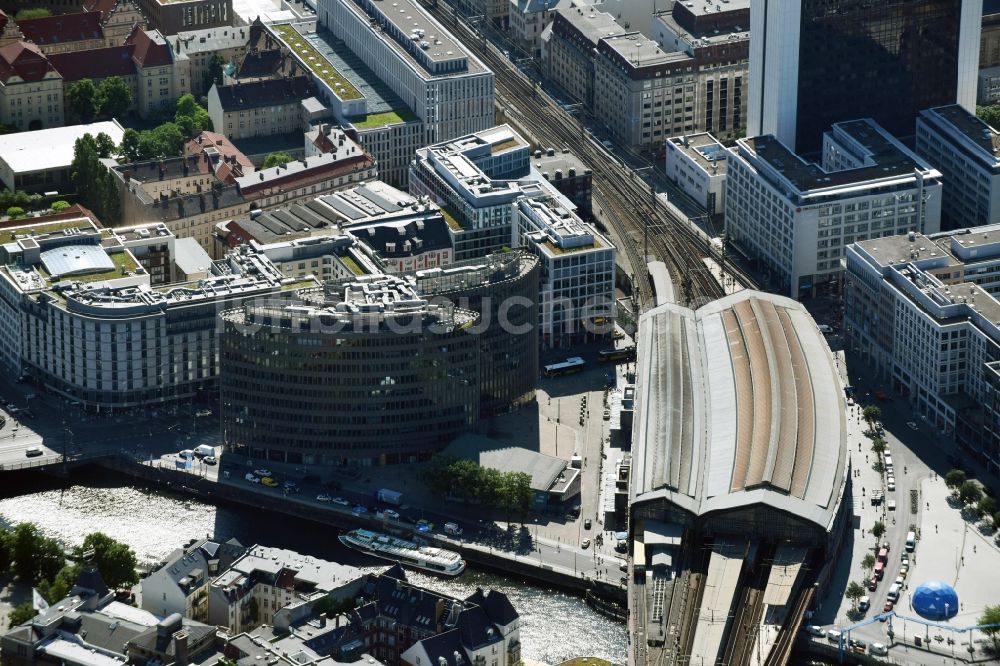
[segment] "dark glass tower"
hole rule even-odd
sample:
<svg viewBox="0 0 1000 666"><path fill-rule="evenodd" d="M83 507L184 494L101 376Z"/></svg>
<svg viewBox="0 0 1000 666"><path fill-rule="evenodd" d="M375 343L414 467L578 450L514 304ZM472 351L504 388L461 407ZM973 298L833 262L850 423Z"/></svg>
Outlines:
<svg viewBox="0 0 1000 666"><path fill-rule="evenodd" d="M974 109L982 0L761 0L752 4L749 134L773 134L800 153L820 148L823 134L835 122L870 117L896 136L913 135L917 113L923 109L957 102Z"/></svg>

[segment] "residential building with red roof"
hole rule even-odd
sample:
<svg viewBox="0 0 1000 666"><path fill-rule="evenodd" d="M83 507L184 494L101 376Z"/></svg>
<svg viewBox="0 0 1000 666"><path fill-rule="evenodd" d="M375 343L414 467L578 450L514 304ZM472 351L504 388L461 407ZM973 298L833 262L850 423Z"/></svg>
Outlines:
<svg viewBox="0 0 1000 666"><path fill-rule="evenodd" d="M233 173L238 169L243 175L255 172L256 168L252 161L241 151L224 135L206 130L191 139L184 146L184 155L206 156L208 158L219 158L216 162L216 175L221 179L225 180L220 174L220 169L225 168L227 173Z"/></svg>
<svg viewBox="0 0 1000 666"><path fill-rule="evenodd" d="M63 83L60 75L37 45L21 41L0 47L0 122L25 130L32 130L62 126L64 122L63 101Z"/></svg>
<svg viewBox="0 0 1000 666"><path fill-rule="evenodd" d="M20 30L24 40L34 43L46 55L87 50L106 46L100 12L85 11L17 21L17 26Z"/></svg>

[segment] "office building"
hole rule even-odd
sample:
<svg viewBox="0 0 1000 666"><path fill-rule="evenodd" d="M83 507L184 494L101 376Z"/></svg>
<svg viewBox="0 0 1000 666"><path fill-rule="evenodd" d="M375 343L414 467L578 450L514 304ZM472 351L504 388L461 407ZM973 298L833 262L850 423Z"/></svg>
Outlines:
<svg viewBox="0 0 1000 666"><path fill-rule="evenodd" d="M666 175L688 195L711 214L722 213L725 209L725 183L729 151L709 133L699 133L669 138L666 144L666 160L665 165Z"/></svg>
<svg viewBox="0 0 1000 666"><path fill-rule="evenodd" d="M243 247L209 266L209 276L194 283L156 285L134 253L137 245L146 244L156 249L173 238L166 229L132 238L96 228L88 218L74 218L8 228L9 238L0 248L3 266L0 272L2 323L0 327L0 359L11 373L31 375L41 386L93 410L106 411L201 398L207 400L217 388L218 362L217 313L258 295L276 299L289 297L294 289L317 285L315 278L288 278L266 257L266 248ZM91 350L81 355L80 344Z"/></svg>
<svg viewBox="0 0 1000 666"><path fill-rule="evenodd" d="M430 299L444 299L479 314L478 333L481 358L479 380L481 417L507 413L534 400L538 374L539 342L538 331L540 282L540 261L523 250L493 254L444 267L418 271L409 274L418 293Z"/></svg>
<svg viewBox="0 0 1000 666"><path fill-rule="evenodd" d="M943 184L942 227L948 229L969 227L1000 222L1000 133L958 104L921 111L917 120L916 153L941 171Z"/></svg>
<svg viewBox="0 0 1000 666"><path fill-rule="evenodd" d="M978 73L977 96L977 104L981 106L988 106L1000 102L1000 65L995 67L981 68Z"/></svg>
<svg viewBox="0 0 1000 666"><path fill-rule="evenodd" d="M585 219L591 219L593 214L592 202L593 184L592 170L566 148L560 151L550 148L546 150L536 149L531 160L531 177L536 180L544 179L575 206L576 212Z"/></svg>
<svg viewBox="0 0 1000 666"><path fill-rule="evenodd" d="M220 27L180 32L167 38L178 60L187 60L189 64L190 91L197 99L206 94L215 81L210 80L210 67L214 59L221 58L224 67L239 62L245 54L249 40L249 27Z"/></svg>
<svg viewBox="0 0 1000 666"><path fill-rule="evenodd" d="M913 233L855 243L847 248L847 283L844 314L846 344L868 364L895 394L903 397L930 426L949 435L980 464L995 473L1000 469L1000 380L1000 303L995 299L1000 290L1000 227L993 225L929 237Z"/></svg>
<svg viewBox="0 0 1000 666"><path fill-rule="evenodd" d="M822 161L818 164L802 159L772 135L738 140L736 149L727 159L725 202L725 222L728 238L753 260L775 291L799 298L825 291L836 292L842 281L844 248L852 242L911 231L930 233L939 231L942 202L941 174L869 119L836 123L823 137Z"/></svg>
<svg viewBox="0 0 1000 666"><path fill-rule="evenodd" d="M539 341L545 348L571 345L578 342L594 340L608 335L614 328L615 306L615 246L554 197L520 198L515 205L515 246L536 255L540 261Z"/></svg>
<svg viewBox="0 0 1000 666"><path fill-rule="evenodd" d="M147 18L151 28L159 30L163 35L171 36L185 31L228 26L233 25L233 15L232 0L139 0L140 7Z"/></svg>
<svg viewBox="0 0 1000 666"><path fill-rule="evenodd" d="M411 112L424 124L424 145L436 143L492 127L495 123L494 75L443 26L430 16L417 0L399 0L393 7L376 0L323 0L317 4L318 22L336 37L406 104ZM353 90L353 86L342 86L345 92L330 95L344 102L364 102L365 92ZM330 104L335 110L338 104L330 99Z"/></svg>
<svg viewBox="0 0 1000 666"><path fill-rule="evenodd" d="M789 148L802 154L819 149L825 132L832 124L869 116L894 136L911 136L919 110L957 103L972 111L975 106L982 0L896 0L870 5L841 0L761 0L752 4L751 12L750 83L747 136L772 135Z"/></svg>
<svg viewBox="0 0 1000 666"><path fill-rule="evenodd" d="M479 419L479 337L468 330L479 320L476 313L422 298L401 276L375 275L328 283L323 289L302 295L307 304L294 305L263 299L223 312L221 401L223 437L228 449L256 458L305 464L366 466L426 459L455 435L473 428ZM272 360L262 365L262 355Z"/></svg>
<svg viewBox="0 0 1000 666"><path fill-rule="evenodd" d="M980 41L979 64L980 69L1000 66L1000 4L995 0L982 0L981 36Z"/></svg>

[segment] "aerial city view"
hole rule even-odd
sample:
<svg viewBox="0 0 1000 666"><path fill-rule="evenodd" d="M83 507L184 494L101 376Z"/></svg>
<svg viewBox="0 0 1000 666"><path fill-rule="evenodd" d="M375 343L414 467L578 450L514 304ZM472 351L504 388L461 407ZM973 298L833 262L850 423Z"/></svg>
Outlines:
<svg viewBox="0 0 1000 666"><path fill-rule="evenodd" d="M0 666L765 666L859 664L1000 664L1000 0L0 0Z"/></svg>

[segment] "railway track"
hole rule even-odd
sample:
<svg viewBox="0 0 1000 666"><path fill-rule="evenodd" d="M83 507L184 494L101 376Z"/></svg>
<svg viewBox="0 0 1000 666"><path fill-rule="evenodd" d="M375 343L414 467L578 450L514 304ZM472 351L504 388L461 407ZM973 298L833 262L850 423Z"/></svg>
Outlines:
<svg viewBox="0 0 1000 666"><path fill-rule="evenodd" d="M769 563L773 558L774 545L762 547L759 552L756 563L745 584L728 632L728 639L722 663L732 666L746 666L753 655L753 650L759 639L756 630L759 626L762 614L765 589L771 567Z"/></svg>
<svg viewBox="0 0 1000 666"><path fill-rule="evenodd" d="M640 249L647 241L650 254L665 262L678 286L677 293L690 304L698 304L724 296L724 290L702 261L707 257L719 259L709 243L656 199L654 191L629 168L622 164L586 133L578 120L554 103L481 33L447 5L434 1L425 7L443 24L451 29L462 42L494 72L497 101L508 121L533 140L536 145L557 148L568 148L592 169L595 200L618 240L620 249L625 253L633 273L633 286L640 311L652 305L653 299L646 269L647 258ZM739 274L738 279L752 285L748 277Z"/></svg>

